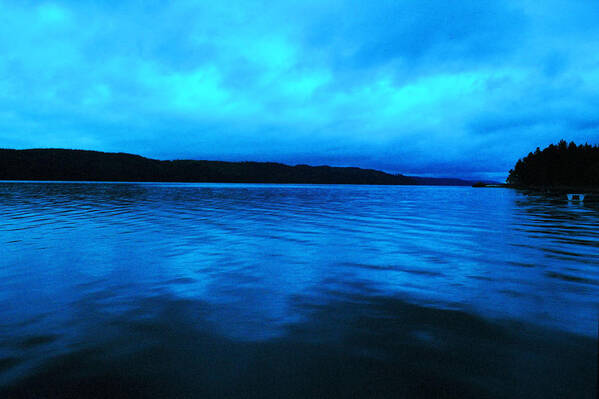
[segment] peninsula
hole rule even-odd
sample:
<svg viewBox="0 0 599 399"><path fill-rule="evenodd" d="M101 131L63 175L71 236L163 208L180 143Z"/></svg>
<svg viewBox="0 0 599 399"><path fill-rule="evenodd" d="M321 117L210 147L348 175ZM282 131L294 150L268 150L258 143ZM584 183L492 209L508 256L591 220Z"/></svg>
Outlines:
<svg viewBox="0 0 599 399"><path fill-rule="evenodd" d="M568 143L562 139L557 145L552 144L542 150L538 148L519 161L509 173L507 180L508 185L518 188L549 189L599 189L599 145L577 145L573 142Z"/></svg>
<svg viewBox="0 0 599 399"><path fill-rule="evenodd" d="M216 182L239 183L294 183L317 184L361 184L384 185L470 185L474 182L452 178L437 178L406 176L401 174L391 174L376 170L353 167L340 167L300 165L292 166L279 163L265 162L235 162L192 160L157 160L126 153L107 153L95 151L60 149L34 149L22 150L0 149L0 180L80 181L120 181L143 182Z"/></svg>

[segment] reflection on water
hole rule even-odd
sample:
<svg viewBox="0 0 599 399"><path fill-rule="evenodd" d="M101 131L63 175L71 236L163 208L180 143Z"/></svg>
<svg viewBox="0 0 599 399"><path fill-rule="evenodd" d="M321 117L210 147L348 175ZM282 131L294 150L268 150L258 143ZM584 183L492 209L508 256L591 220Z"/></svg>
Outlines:
<svg viewBox="0 0 599 399"><path fill-rule="evenodd" d="M441 397L593 397L596 382L597 316L599 277L599 209L585 205L526 195L510 190L437 187L307 186L188 184L0 183L0 385L9 397Z"/></svg>

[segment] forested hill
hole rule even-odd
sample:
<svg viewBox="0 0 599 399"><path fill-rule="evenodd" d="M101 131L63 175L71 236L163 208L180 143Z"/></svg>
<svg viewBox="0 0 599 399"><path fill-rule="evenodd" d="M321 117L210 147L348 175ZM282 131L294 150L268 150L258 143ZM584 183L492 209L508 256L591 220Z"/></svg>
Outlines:
<svg viewBox="0 0 599 399"><path fill-rule="evenodd" d="M562 140L556 145L552 144L541 151L538 147L534 153L530 153L524 158L519 160L509 174L507 183L517 186L542 187L599 187L599 146L585 145L576 145L573 141L569 144Z"/></svg>
<svg viewBox="0 0 599 399"><path fill-rule="evenodd" d="M160 182L229 182L252 183L301 183L324 184L371 184L394 185L470 185L471 182L455 179L410 177L401 175L394 175L375 170L350 167L311 166L305 165L290 166L278 163L205 161L187 160L164 161L145 158L137 155L122 153L107 153L92 151L56 149L40 149L20 150L0 149L0 180L53 180L76 181L147 181Z"/></svg>

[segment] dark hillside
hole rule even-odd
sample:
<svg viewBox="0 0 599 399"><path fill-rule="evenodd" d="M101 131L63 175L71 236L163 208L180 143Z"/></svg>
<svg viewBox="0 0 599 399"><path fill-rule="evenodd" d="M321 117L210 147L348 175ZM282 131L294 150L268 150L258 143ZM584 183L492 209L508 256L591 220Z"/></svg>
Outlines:
<svg viewBox="0 0 599 399"><path fill-rule="evenodd" d="M20 150L0 149L0 180L54 180L77 181L144 181L167 182L218 182L348 184L415 185L470 185L471 182L454 179L441 179L410 177L401 175L394 175L375 170L349 167L312 166L304 165L290 166L278 163L205 161L189 160L161 161L124 153L107 153L92 151L56 149L42 149Z"/></svg>

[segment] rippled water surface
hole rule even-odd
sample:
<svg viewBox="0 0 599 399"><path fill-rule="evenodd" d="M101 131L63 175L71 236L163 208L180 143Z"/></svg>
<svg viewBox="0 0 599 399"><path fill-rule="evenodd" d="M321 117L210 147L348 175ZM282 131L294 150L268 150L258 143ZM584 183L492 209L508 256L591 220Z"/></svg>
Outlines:
<svg viewBox="0 0 599 399"><path fill-rule="evenodd" d="M599 300L599 207L501 189L477 189L457 187L71 183L0 183L0 397L253 397L536 398L595 397L597 369L597 312Z"/></svg>

